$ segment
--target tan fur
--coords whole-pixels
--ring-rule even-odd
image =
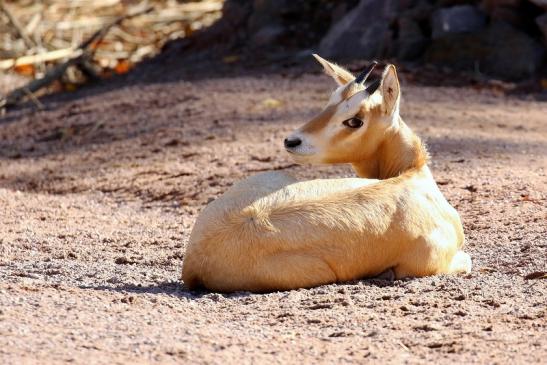
[[[470,272],[472,259],[462,251],[464,236],[459,216],[440,192],[427,166],[428,156],[423,144],[398,115],[399,85],[394,66],[389,66],[384,73],[380,92],[363,101],[356,114],[366,119],[366,125],[356,130],[343,130],[334,122],[336,105],[330,106],[318,117],[297,131],[301,135],[314,141],[317,152],[312,155],[296,155],[297,160],[303,162],[350,163],[361,178],[323,179],[299,182],[285,173],[269,172],[253,176],[235,185],[205,208],[196,221],[184,259],[182,277],[184,284],[191,288],[202,286],[212,290],[227,292],[241,290],[259,292],[307,287],[377,275],[392,268],[397,278],[412,276],[416,277],[446,273]],[[335,73],[340,72],[321,58],[323,66]],[[321,140],[334,127],[334,140]]]
[[[304,126],[302,129],[303,132],[312,134],[317,131],[322,130],[328,124],[336,110],[336,106],[328,107]]]
[[[343,85],[348,83],[354,79],[354,76],[350,72],[339,66],[335,64],[328,61],[316,54],[313,54],[313,56],[324,68],[325,73],[333,78],[339,85]]]

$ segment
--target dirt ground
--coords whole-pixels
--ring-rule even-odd
[[[365,280],[294,291],[265,294],[237,293],[228,295],[186,291],[178,280],[186,244],[195,218],[204,205],[236,181],[262,170],[283,169],[303,179],[351,175],[348,166],[295,166],[282,148],[282,138],[321,109],[334,85],[319,73],[288,74],[256,71],[239,75],[190,75],[186,80],[108,83],[69,95],[45,98],[45,110],[37,111],[32,107],[13,111],[0,119],[0,364],[46,363],[290,363],[544,363],[547,356],[547,279],[525,279],[528,274],[547,271],[547,104],[523,97],[510,97],[467,88],[437,88],[403,84],[402,117],[427,141],[432,157],[432,171],[446,197],[461,214],[474,267],[467,276],[442,276],[399,281]]]

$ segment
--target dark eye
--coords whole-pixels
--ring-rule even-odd
[[[363,125],[363,121],[360,119],[353,117],[355,118],[348,119],[343,122],[344,125],[351,128],[359,128]]]

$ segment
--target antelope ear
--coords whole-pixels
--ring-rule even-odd
[[[392,116],[399,112],[400,87],[395,66],[390,63],[384,70],[382,77],[381,89],[382,97],[383,108],[386,114]]]
[[[324,59],[317,54],[313,54],[314,57],[324,68],[325,73],[330,76],[336,81],[338,85],[344,85],[354,80],[356,78],[350,72],[339,66]]]

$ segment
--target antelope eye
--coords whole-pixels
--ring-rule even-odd
[[[350,128],[359,128],[363,125],[363,121],[360,119],[353,117],[355,118],[351,118],[344,121],[343,124],[344,125]]]

